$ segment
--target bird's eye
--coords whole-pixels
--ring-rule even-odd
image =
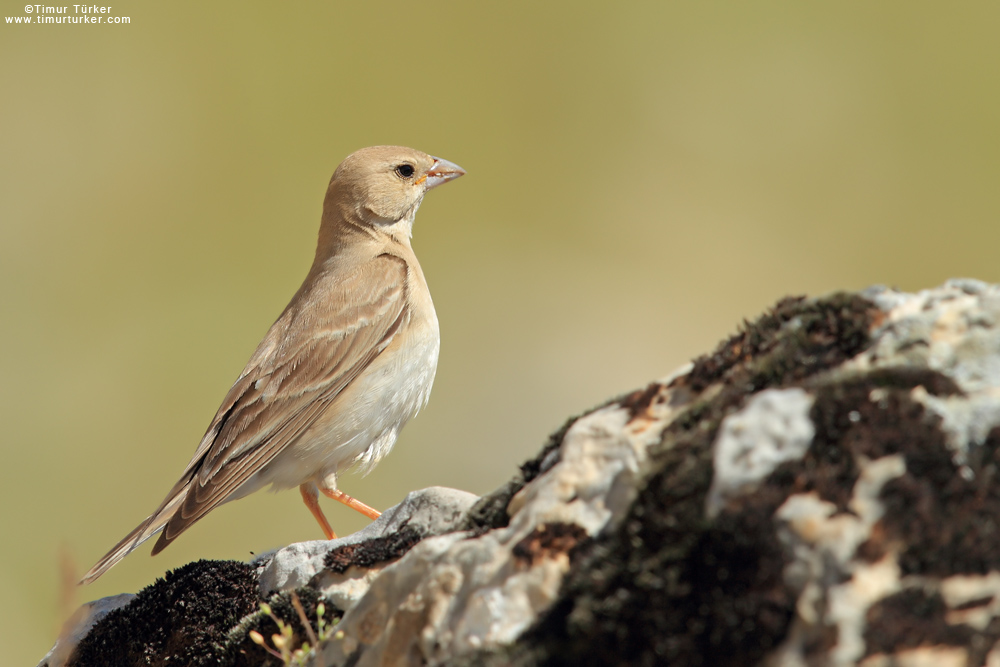
[[[402,164],[397,166],[395,171],[403,178],[409,178],[413,176],[415,170],[413,166],[408,164]]]

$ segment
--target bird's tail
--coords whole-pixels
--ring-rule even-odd
[[[92,567],[79,582],[80,586],[94,581],[147,540],[161,531],[173,516],[177,507],[184,499],[185,493],[174,492],[157,511],[151,515],[119,542]]]

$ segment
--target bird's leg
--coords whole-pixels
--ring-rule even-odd
[[[311,482],[300,485],[300,492],[305,504],[320,525],[327,539],[331,540],[337,537],[323,513],[318,501],[317,487],[314,483]]]
[[[325,495],[368,517],[373,520],[381,516],[380,512],[356,499],[336,489],[328,489],[321,486],[320,490]]]

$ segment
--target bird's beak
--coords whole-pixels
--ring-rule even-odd
[[[431,156],[434,160],[432,167],[428,173],[426,179],[426,191],[431,189],[465,174],[465,170],[451,162],[437,157]]]

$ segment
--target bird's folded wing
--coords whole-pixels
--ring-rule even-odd
[[[268,332],[237,382],[228,393],[191,462],[161,508],[180,492],[186,496],[173,513],[152,552],[157,553],[184,530],[222,502],[300,436],[335,399],[389,344],[408,316],[407,302],[407,265],[403,259],[383,253],[346,276],[322,276],[302,290]]]

